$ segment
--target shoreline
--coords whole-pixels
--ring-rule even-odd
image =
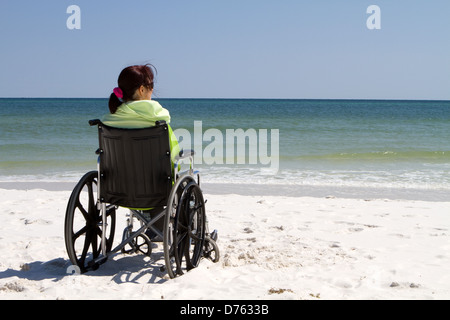
[[[410,200],[440,202],[450,202],[450,190],[442,189],[425,189],[403,188],[350,187],[332,186],[285,185],[265,184],[240,184],[226,183],[222,184],[212,183],[205,183],[201,185],[204,193],[214,195],[230,195],[253,196],[273,196],[296,197],[331,198],[364,199],[372,200],[377,199],[402,200]],[[48,191],[72,191],[78,182],[63,182],[27,181],[19,182],[0,182],[0,189],[9,190],[31,190],[40,189]]]

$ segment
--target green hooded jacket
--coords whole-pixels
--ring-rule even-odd
[[[126,102],[121,105],[114,114],[106,114],[101,120],[104,124],[112,127],[130,129],[137,129],[155,126],[155,122],[159,120],[163,120],[169,125],[171,118],[168,110],[164,108],[155,100],[137,100],[139,101]],[[175,157],[179,154],[180,150],[177,139],[173,132],[172,128],[169,126],[169,132],[172,164],[174,161]]]

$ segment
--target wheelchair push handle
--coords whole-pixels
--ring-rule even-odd
[[[91,126],[95,126],[101,124],[102,124],[101,120],[97,119],[92,119],[94,120],[89,120],[89,125]],[[155,126],[161,126],[166,124],[166,121],[162,120],[159,120],[155,122]]]
[[[92,119],[94,120],[89,120],[89,125],[92,126],[93,126],[101,124],[101,121],[98,119]]]

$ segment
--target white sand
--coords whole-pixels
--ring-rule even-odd
[[[207,212],[211,229],[218,229],[221,260],[217,265],[204,259],[198,268],[174,280],[170,280],[158,268],[164,263],[157,247],[152,258],[136,255],[119,255],[109,260],[96,271],[81,275],[69,275],[65,272],[70,265],[65,249],[63,231],[65,210],[70,191],[0,190],[0,299],[225,299],[450,299],[450,203],[403,200],[370,200],[358,199],[267,196],[207,195]],[[119,211],[116,241],[120,240],[126,211]]]

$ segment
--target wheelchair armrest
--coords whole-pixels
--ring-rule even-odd
[[[179,154],[175,157],[175,160],[179,161],[179,160],[187,158],[192,157],[195,155],[195,151],[190,149],[186,150],[181,150]]]

